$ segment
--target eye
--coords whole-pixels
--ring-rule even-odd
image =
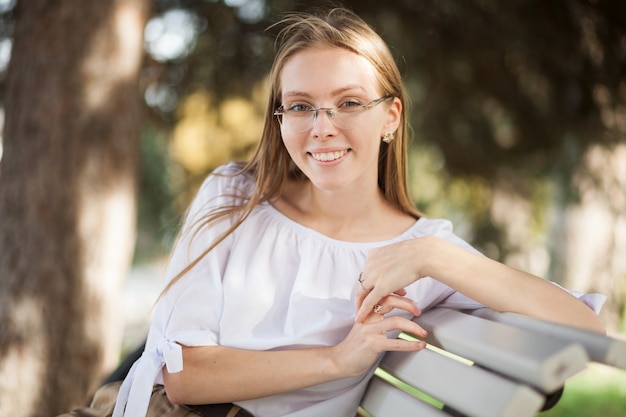
[[[286,110],[288,112],[297,113],[304,112],[308,112],[312,110],[313,109],[310,105],[298,103],[293,103],[288,106]]]
[[[353,99],[349,99],[342,102],[336,108],[340,111],[344,111],[348,112],[352,111],[357,110],[362,107],[362,104],[358,101]]]

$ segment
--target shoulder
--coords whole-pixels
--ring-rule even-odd
[[[450,220],[424,217],[421,217],[416,223],[413,232],[417,238],[418,237],[433,236],[447,241],[472,252],[479,253],[472,245],[458,235],[456,233],[454,229],[453,224]]]
[[[210,175],[209,173],[209,178],[212,176],[222,176],[235,177],[244,172],[244,164],[239,162],[229,162],[214,169]]]
[[[246,184],[254,181],[252,174],[248,171],[246,171],[243,163],[231,162],[220,166],[210,173],[205,180],[205,183],[213,181],[231,185],[238,184]]]
[[[228,163],[217,168],[205,178],[195,195],[188,210],[189,214],[196,218],[210,213],[214,210],[243,204],[252,194],[254,187],[254,179],[251,173],[248,173],[243,170],[243,164],[233,163]]]
[[[451,221],[446,219],[438,218],[431,218],[423,216],[417,220],[416,225],[416,231],[424,236],[446,234],[453,233],[453,225]]]
[[[232,162],[227,164],[220,166],[207,176],[203,182],[199,190],[199,194],[210,195],[214,197],[224,196],[233,197],[245,198],[250,194],[254,187],[254,179],[251,173],[244,170],[244,164]]]

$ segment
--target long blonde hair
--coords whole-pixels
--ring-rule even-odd
[[[325,12],[298,14],[289,14],[271,28],[280,28],[276,43],[277,51],[269,79],[270,93],[267,103],[264,125],[261,137],[254,154],[237,175],[249,174],[254,178],[255,186],[252,195],[243,197],[243,204],[235,206],[223,207],[212,212],[196,224],[194,235],[203,227],[208,227],[226,218],[233,218],[232,226],[205,250],[172,280],[166,289],[191,269],[216,246],[237,229],[258,204],[271,201],[280,196],[285,182],[291,178],[304,178],[302,174],[291,159],[282,141],[278,119],[272,114],[281,104],[280,74],[287,60],[299,52],[312,47],[328,46],[346,49],[367,59],[376,70],[377,80],[385,93],[400,99],[402,104],[401,121],[394,140],[388,144],[381,141],[378,168],[378,185],[389,202],[403,212],[417,219],[421,216],[409,197],[407,181],[407,163],[408,129],[406,114],[406,94],[398,68],[388,46],[371,27],[351,11],[341,8],[335,8]]]

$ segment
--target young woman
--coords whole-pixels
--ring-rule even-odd
[[[424,347],[424,343],[398,340],[393,337],[401,330],[423,338],[425,331],[409,319],[434,306],[476,308],[485,305],[500,311],[511,311],[602,332],[603,327],[593,310],[568,292],[544,280],[486,258],[454,234],[449,221],[424,218],[412,204],[407,192],[406,175],[407,135],[406,98],[399,72],[385,43],[369,26],[348,10],[334,9],[322,15],[290,15],[282,23],[278,50],[271,76],[266,120],[257,151],[247,164],[225,164],[208,177],[192,204],[171,257],[168,273],[171,281],[158,302],[144,354],[135,365],[121,388],[114,416],[144,416],[154,384],[164,384],[169,399],[176,404],[234,403],[258,417],[354,416],[358,404],[381,354],[387,351],[415,351]]]

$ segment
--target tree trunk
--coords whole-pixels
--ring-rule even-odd
[[[620,144],[613,147],[594,145],[586,153],[582,163],[574,178],[574,182],[579,194],[579,201],[567,208],[563,224],[565,238],[562,242],[565,259],[560,279],[566,286],[585,292],[597,292],[607,296],[607,301],[601,313],[601,317],[611,332],[619,332],[625,304],[626,252],[626,144]]]
[[[622,330],[621,323],[625,313],[626,239],[626,144],[619,144],[614,146],[594,145],[587,150],[574,168],[559,171],[560,177],[554,180],[553,189],[561,190],[552,195],[548,203],[545,224],[537,224],[531,201],[517,192],[511,183],[498,184],[492,190],[491,219],[503,232],[503,242],[507,252],[502,260],[509,265],[550,279],[570,289],[586,293],[598,293],[608,296],[600,315],[610,333],[616,333]],[[544,227],[545,233],[539,233]]]
[[[576,195],[562,191],[556,192],[548,203],[545,224],[536,224],[531,202],[520,194],[508,183],[499,184],[492,191],[491,218],[503,232],[503,242],[507,252],[503,260],[506,264],[550,279],[570,289],[585,293],[598,293],[608,296],[600,315],[609,332],[616,333],[621,330],[621,322],[625,312],[626,242],[626,159],[626,145],[621,144],[611,147],[593,145],[585,154],[574,173],[560,179],[561,185],[554,185],[554,189],[571,188]],[[538,227],[545,230],[545,234],[537,232]]]
[[[106,369],[117,361],[122,329],[120,318],[120,284],[130,264],[134,242],[136,207],[136,184],[140,130],[141,103],[137,80],[142,54],[142,35],[146,17],[148,0],[102,0],[85,2],[80,0],[31,0],[17,4],[12,60],[8,70],[3,159],[0,168],[0,416],[53,416],[82,404]]]

